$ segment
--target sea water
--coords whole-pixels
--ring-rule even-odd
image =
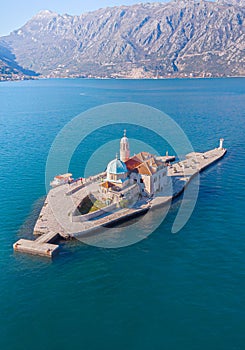
[[[244,268],[245,246],[244,212],[245,154],[245,78],[222,79],[144,80],[98,80],[68,79],[0,83],[0,184],[1,188],[0,233],[0,348],[5,350],[14,349],[127,349],[205,350],[210,349],[221,350],[244,349],[245,343],[244,327],[245,323],[245,272]],[[40,210],[45,194],[45,164],[52,142],[60,130],[77,115],[99,105],[117,102],[133,102],[146,104],[165,112],[178,123],[188,137],[196,151],[203,151],[217,147],[220,136],[225,139],[224,146],[229,150],[224,158],[201,174],[198,200],[191,218],[181,231],[176,234],[170,232],[181,201],[173,203],[165,220],[149,237],[134,245],[117,249],[98,248],[75,241],[62,243],[60,255],[53,260],[13,252],[12,244],[20,238],[31,238],[33,226]],[[105,132],[101,131],[87,139],[86,143],[76,150],[70,164],[70,172],[80,177],[89,154],[102,144],[122,135],[121,127],[117,126]],[[128,133],[141,140],[156,148],[156,140],[142,131],[139,136],[129,125]],[[101,166],[106,166],[107,158],[101,160]]]

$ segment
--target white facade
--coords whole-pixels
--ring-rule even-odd
[[[145,194],[145,195],[150,196],[159,192],[163,192],[164,188],[166,185],[167,167],[163,166],[165,167],[158,169],[154,174],[150,175],[143,174],[137,173],[131,173],[130,178],[134,181],[138,183],[141,189],[142,194],[146,193]]]

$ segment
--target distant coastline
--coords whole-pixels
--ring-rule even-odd
[[[21,27],[8,35],[0,38],[0,80],[22,80],[36,78],[82,78],[105,79],[157,79],[180,78],[202,78],[244,76],[244,22],[245,10],[242,1],[235,0],[199,1],[173,1],[161,3],[142,3],[129,6],[119,6],[104,8],[78,16],[68,15],[63,15],[47,10],[40,11]]]
[[[56,79],[54,80],[65,79],[69,79],[73,80],[77,79],[92,80],[132,80],[130,81],[139,80],[153,80],[151,81],[158,80],[187,80],[191,79],[195,80],[204,79],[218,79],[239,78],[245,78],[245,75],[240,75],[242,76],[207,76],[203,77],[199,76],[193,77],[188,76],[184,77],[179,76],[173,77],[174,76],[166,77],[151,78],[145,77],[138,78],[126,77],[78,77],[80,76],[74,77],[27,77],[29,76],[23,77],[9,78],[5,79],[0,76],[0,83],[3,82],[17,82],[40,80],[51,80]]]

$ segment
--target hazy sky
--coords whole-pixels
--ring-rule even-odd
[[[157,0],[102,0],[104,1],[96,0],[4,0],[1,2],[0,13],[0,36],[9,34],[13,30],[17,29],[23,25],[34,15],[41,10],[47,9],[61,14],[67,13],[72,15],[76,14],[80,14],[88,11],[97,9],[103,7],[121,5],[128,5],[141,2],[157,2]],[[165,2],[168,0],[158,0],[158,2]]]

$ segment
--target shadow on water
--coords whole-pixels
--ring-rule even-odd
[[[46,196],[43,196],[41,197],[35,201],[32,207],[31,211],[25,221],[21,226],[17,234],[19,238],[32,239],[33,239],[33,233],[34,227],[39,215],[44,203]]]

